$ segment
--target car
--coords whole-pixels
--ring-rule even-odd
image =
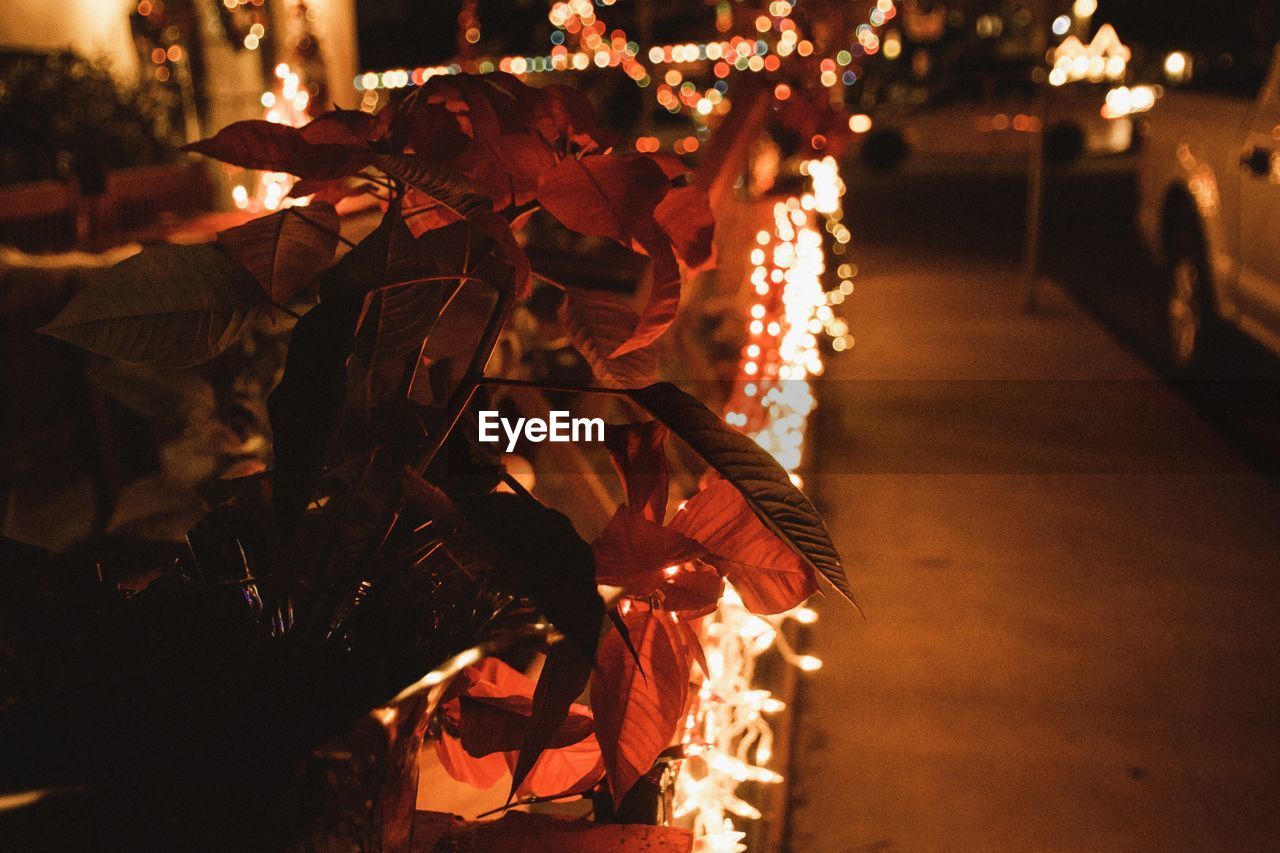
[[[1033,137],[1043,128],[1047,155],[1052,162],[1068,163],[1082,156],[1096,157],[1128,152],[1133,144],[1131,106],[1120,112],[1107,109],[1109,90],[1120,89],[1127,95],[1130,90],[1111,83],[1077,83],[1053,88],[1033,81],[1039,65],[1028,60],[959,68],[943,85],[892,88],[892,95],[869,109],[879,133],[894,132],[901,136],[917,168],[941,170],[1020,171],[1025,168]],[[1043,92],[1043,105],[1037,98]]]
[[[1139,163],[1139,229],[1149,250],[1165,270],[1166,293],[1163,307],[1166,357],[1175,374],[1191,374],[1210,360],[1222,329],[1234,327],[1280,356],[1280,45],[1274,45],[1266,75],[1254,74],[1248,95],[1178,90],[1171,86],[1146,120],[1146,137]],[[1190,61],[1186,54],[1170,53],[1165,68],[1182,74]]]

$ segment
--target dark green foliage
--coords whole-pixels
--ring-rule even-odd
[[[70,52],[46,54],[8,50],[0,54],[0,185],[51,179],[66,179],[83,173],[168,162],[174,158],[172,144],[157,133],[158,106],[146,93],[124,89],[107,71]]]

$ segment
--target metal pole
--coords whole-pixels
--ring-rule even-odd
[[[1038,272],[1043,204],[1045,160],[1044,151],[1044,134],[1047,115],[1047,94],[1042,83],[1035,94],[1035,113],[1038,124],[1031,136],[1028,157],[1028,167],[1023,266],[1024,283],[1023,292],[1023,309],[1029,312],[1035,311],[1039,304]]]

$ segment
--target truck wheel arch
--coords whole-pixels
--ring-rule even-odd
[[[1161,210],[1161,238],[1160,247],[1162,264],[1168,269],[1187,247],[1185,242],[1194,240],[1192,250],[1198,253],[1203,262],[1204,275],[1209,278],[1207,292],[1213,302],[1217,303],[1217,283],[1214,279],[1212,258],[1208,230],[1193,196],[1186,186],[1179,183],[1171,186],[1166,193]]]

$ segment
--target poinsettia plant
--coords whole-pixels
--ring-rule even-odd
[[[267,402],[273,445],[270,471],[224,482],[176,569],[184,583],[243,591],[258,631],[244,642],[247,690],[272,689],[245,704],[272,720],[273,737],[301,748],[358,712],[384,702],[443,658],[505,630],[525,628],[544,638],[545,659],[535,681],[496,660],[484,660],[458,676],[437,718],[438,748],[447,769],[478,785],[509,773],[512,796],[553,797],[599,788],[619,804],[675,740],[701,650],[697,626],[731,583],[752,611],[777,614],[815,593],[819,574],[849,596],[839,559],[815,508],[771,457],[690,394],[656,379],[656,345],[676,317],[683,275],[712,263],[713,222],[706,197],[675,158],[620,153],[583,94],[566,87],[530,88],[506,74],[437,76],[374,114],[334,109],[297,128],[260,121],[238,122],[189,148],[235,166],[293,174],[299,203],[224,232],[212,244],[149,246],[88,284],[43,331],[113,359],[175,368],[214,360],[263,316],[294,323],[282,372]],[[523,488],[490,446],[478,443],[470,411],[475,398],[515,387],[607,398],[623,422],[608,429],[606,445],[627,499],[593,542],[584,541],[570,519]],[[556,227],[648,257],[648,273],[630,297],[535,268],[521,241],[534,216]],[[536,375],[492,372],[508,321],[549,287],[560,297],[556,320],[595,377],[570,386]],[[707,464],[702,487],[673,513],[665,447],[672,433]],[[372,196],[382,210],[379,225],[356,242],[344,235],[336,206],[352,195]],[[327,700],[325,725],[297,726],[297,715]]]

